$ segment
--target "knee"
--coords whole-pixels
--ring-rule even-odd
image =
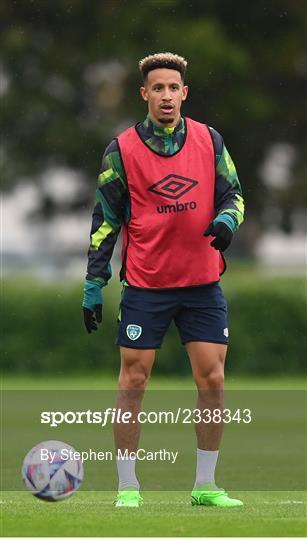
[[[205,373],[200,374],[196,379],[196,384],[199,390],[223,390],[224,386],[224,374],[222,370],[212,370],[211,372]]]
[[[149,377],[144,372],[138,371],[139,372],[131,371],[127,371],[129,372],[121,373],[120,376],[120,387],[129,390],[145,390],[146,387],[148,382]]]
[[[150,374],[143,365],[136,361],[132,363],[127,363],[123,362],[121,368],[119,378],[119,386],[121,389],[132,390],[145,390],[146,387],[149,380]]]

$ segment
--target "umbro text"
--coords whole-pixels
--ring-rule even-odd
[[[176,204],[166,205],[161,205],[156,207],[158,213],[175,213],[189,210],[193,210],[196,209],[197,205],[195,201],[188,202],[182,203],[178,203],[176,200]]]

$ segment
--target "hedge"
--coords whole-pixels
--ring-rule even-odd
[[[80,372],[105,368],[109,371],[119,371],[118,349],[114,344],[116,332],[116,322],[120,292],[117,282],[106,289],[102,325],[98,332],[88,335],[83,328],[81,307],[82,284],[53,283],[48,285],[29,280],[6,283],[2,297],[2,312],[1,321],[2,333],[1,346],[2,366],[5,371],[40,373],[47,372],[59,374],[72,370]],[[225,278],[224,287],[228,301],[229,315],[230,344],[226,369],[232,372],[247,373],[295,373],[304,371],[307,343],[306,302],[303,293],[303,280],[299,278],[261,279],[255,275],[237,279]],[[173,324],[165,339],[162,349],[158,352],[154,370],[160,373],[189,373],[190,369],[185,350],[181,345],[176,329]]]

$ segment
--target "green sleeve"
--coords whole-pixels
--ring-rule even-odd
[[[116,140],[114,139],[107,148],[104,154],[100,171],[98,178],[98,185],[96,190],[90,239],[90,244],[88,252],[88,262],[86,279],[99,281],[101,285],[106,285],[112,274],[112,271],[110,262],[119,233],[123,222],[126,218],[127,212],[127,201],[128,203],[126,180]]]

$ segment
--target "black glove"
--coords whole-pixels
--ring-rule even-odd
[[[98,328],[96,323],[101,323],[102,319],[102,305],[103,301],[102,296],[101,285],[98,281],[85,279],[83,293],[84,291],[83,302],[82,301],[83,310],[84,322],[87,332],[90,333]]]
[[[94,312],[91,309],[84,307],[83,308],[84,323],[86,328],[87,332],[90,333],[97,330],[98,328],[96,323],[101,323],[102,319],[102,304],[96,304]]]
[[[217,250],[224,251],[228,248],[231,242],[233,237],[233,233],[230,229],[226,224],[222,222],[217,222],[215,225],[213,221],[208,227],[204,233],[204,236],[215,236],[214,240],[209,244]]]

